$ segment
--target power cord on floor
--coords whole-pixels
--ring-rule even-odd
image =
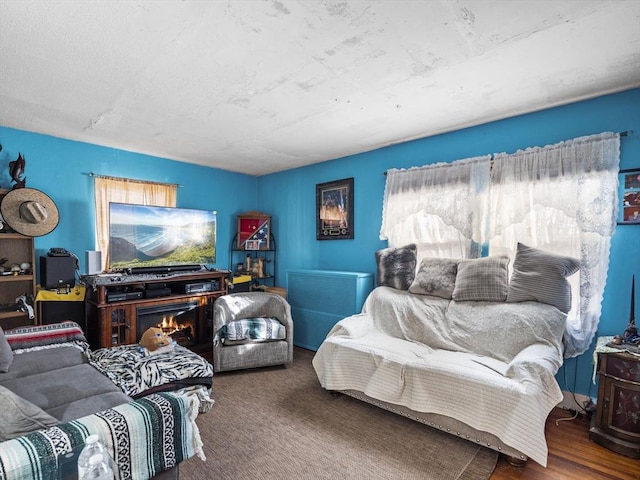
[[[567,364],[566,362],[563,369],[564,383],[566,388],[571,394],[575,404],[579,407],[580,410],[575,410],[574,415],[571,417],[563,418],[556,420],[555,424],[558,426],[560,421],[576,420],[581,413],[588,417],[590,416],[594,408],[594,404],[591,400],[590,394],[591,390],[591,385],[589,385],[588,395],[587,393],[588,400],[586,400],[584,406],[579,402],[574,391],[569,388],[567,378]],[[577,382],[577,359],[574,359],[576,363],[576,367],[574,370],[574,377],[573,381],[574,389]]]
[[[555,423],[556,426],[559,426],[559,422],[564,421],[570,421],[575,420],[578,416],[578,411],[575,411],[574,415],[571,417],[561,418],[556,420]]]

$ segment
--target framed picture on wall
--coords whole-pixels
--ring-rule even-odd
[[[259,240],[246,240],[245,245],[245,250],[259,250],[260,248],[261,241]]]
[[[354,239],[354,178],[347,178],[339,180],[318,184],[316,186],[316,236],[317,240],[329,240]]]
[[[633,224],[640,225],[640,169],[633,169],[629,170],[620,170],[620,176],[619,183],[621,187],[621,198],[622,202],[620,218],[618,224]]]
[[[270,250],[270,243],[271,225],[270,227],[271,216],[257,211],[252,211],[238,216],[237,248],[241,250]]]

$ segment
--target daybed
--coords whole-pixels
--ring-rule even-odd
[[[366,300],[361,313],[342,320],[332,329],[314,357],[313,365],[323,388],[333,391],[339,391],[491,448],[522,462],[530,458],[546,467],[547,447],[544,432],[547,415],[563,398],[554,376],[562,362],[562,338],[571,296],[566,278],[578,269],[578,261],[519,245],[510,286],[508,280],[508,258],[504,256],[472,260],[422,259],[414,276],[415,246],[378,251],[378,285]]]
[[[81,329],[73,321],[58,324],[16,329],[5,332],[0,331],[0,479],[62,478],[75,472],[77,459],[85,438],[92,433],[97,433],[118,466],[121,479],[178,478],[177,464],[197,454],[204,459],[199,433],[195,421],[200,405],[197,395],[187,395],[174,392],[156,393],[134,400],[89,363],[89,349]]]

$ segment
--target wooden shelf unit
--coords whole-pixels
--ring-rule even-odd
[[[274,236],[270,233],[270,241],[268,249],[256,250],[249,250],[238,248],[237,233],[232,240],[229,253],[230,265],[229,269],[233,271],[237,274],[244,274],[251,275],[252,279],[252,286],[267,286],[276,287],[276,261],[277,257],[276,250],[276,242]],[[260,260],[265,263],[264,267],[263,276],[261,276],[252,271],[247,271],[247,258],[256,263]],[[243,264],[243,272],[238,272],[237,269],[238,264]]]
[[[90,281],[85,281],[86,289],[86,333],[92,349],[137,343],[142,332],[138,332],[137,322],[139,309],[168,306],[178,303],[197,303],[197,329],[195,345],[188,347],[195,351],[212,348],[213,333],[213,303],[218,297],[227,293],[225,280],[229,274],[223,271],[199,272],[175,275],[157,275],[156,279],[148,275],[124,275],[105,282],[92,286]],[[109,297],[118,292],[146,291],[159,283],[165,284],[171,290],[170,294],[153,298],[140,298],[115,301],[109,301]],[[186,285],[204,283],[217,281],[217,286],[211,291],[195,293],[184,293]]]
[[[20,264],[26,262],[31,263],[31,274],[0,275],[0,305],[10,305],[15,303],[16,298],[24,294],[35,299],[36,289],[34,243],[33,238],[16,233],[6,233],[6,224],[4,229],[0,231],[0,258],[8,259],[3,266],[8,270],[12,264]],[[0,328],[9,329],[21,326],[35,324],[37,320],[36,318],[30,319],[26,312],[16,311],[0,311]],[[10,190],[0,188],[0,202]]]

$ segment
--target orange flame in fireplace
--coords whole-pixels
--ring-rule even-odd
[[[161,329],[164,334],[169,336],[181,345],[191,345],[194,340],[195,331],[194,333],[195,326],[194,322],[195,318],[186,319],[180,315],[173,315],[168,312],[163,315],[156,325],[156,327]],[[191,320],[189,321],[181,321],[183,320]]]
[[[162,321],[158,324],[158,328],[161,328],[164,333],[170,335],[183,329],[188,328],[188,326],[184,326],[175,321],[175,319],[173,315],[169,316],[163,316]]]

